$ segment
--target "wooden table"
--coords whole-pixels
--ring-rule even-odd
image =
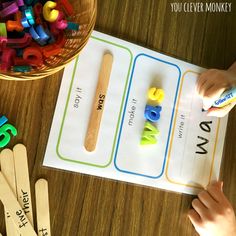
[[[58,236],[95,235],[101,236],[112,235],[138,235],[142,236],[157,235],[165,236],[172,235],[195,235],[194,230],[186,216],[193,197],[183,194],[172,193],[159,190],[81,174],[66,172],[54,169],[42,167],[42,163],[61,81],[62,72],[50,77],[38,81],[26,82],[0,81],[0,112],[8,117],[11,123],[18,128],[19,134],[10,145],[11,148],[15,143],[22,142],[27,146],[29,157],[29,167],[32,189],[36,180],[40,177],[45,177],[49,183],[52,235]],[[98,4],[98,15],[95,29],[195,64],[205,67],[226,68],[230,66],[236,58],[236,5],[233,0],[233,11],[229,13],[172,13],[169,0],[100,0]],[[221,176],[224,181],[224,192],[236,208],[236,121],[236,108],[231,113],[229,118]],[[1,205],[0,214],[0,232],[5,233],[3,208]]]

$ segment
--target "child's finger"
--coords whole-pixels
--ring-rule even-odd
[[[188,216],[191,222],[195,228],[199,227],[201,225],[202,221],[198,213],[193,209],[191,209],[190,211],[189,209]]]
[[[195,198],[192,202],[192,206],[197,213],[198,213],[201,218],[204,218],[205,214],[206,216],[207,209],[200,200],[196,198],[196,200]]]
[[[201,97],[205,97],[204,96],[207,90],[208,92],[213,86],[214,88],[215,84],[214,80],[211,79],[213,78],[209,79],[200,87],[199,93]]]
[[[214,103],[214,100],[210,98],[204,98],[203,101],[203,108],[205,111],[210,109],[211,108],[213,103]]]
[[[207,77],[205,75],[206,72],[203,72],[198,78],[196,86],[196,90],[199,94],[200,90],[200,89],[206,81],[207,79]]]
[[[207,88],[205,87],[209,87],[209,83],[210,84],[214,85],[216,81],[217,77],[218,70],[214,69],[210,69],[206,71],[201,74],[198,79],[197,84],[197,90],[199,94]]]
[[[210,195],[218,202],[219,202],[219,203],[224,201],[226,199],[224,194],[222,190],[222,184],[219,180],[218,182],[215,182],[211,184],[208,187],[207,185],[207,190]]]
[[[209,85],[209,81],[207,81],[207,78],[199,87],[199,88],[198,92],[201,97],[203,97],[203,95],[205,91],[206,90],[213,85]]]
[[[223,93],[225,89],[220,87],[220,85],[216,85],[211,87],[210,88],[205,91],[204,90],[203,97],[203,108],[204,110],[208,110],[211,107],[215,100],[219,98],[222,93]]]
[[[201,89],[204,88],[206,83],[214,77],[214,74],[211,69],[209,70],[208,70],[204,72],[198,77],[196,89],[199,94],[200,94]]]
[[[199,200],[209,209],[214,209],[217,205],[217,203],[211,196],[208,192],[204,190],[205,191],[200,192],[198,195]]]
[[[213,108],[215,107],[210,108],[207,112],[207,116],[223,117],[229,113],[233,108],[236,104],[236,102],[232,102],[234,103],[231,103],[221,108]]]
[[[217,85],[214,85],[204,91],[203,96],[203,98],[210,98],[214,100],[214,101],[220,97],[221,95],[225,90],[226,89],[221,87],[223,86],[219,84],[215,84]]]
[[[213,75],[210,76],[212,77],[208,77],[205,83],[202,84],[199,90],[199,94],[203,97],[205,95],[206,91],[208,91],[214,87],[215,86],[219,86],[221,89],[222,87],[225,88],[225,86],[223,86],[221,82],[220,84],[218,80],[217,82],[217,78],[214,73]]]

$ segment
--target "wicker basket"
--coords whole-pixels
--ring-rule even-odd
[[[48,76],[57,72],[65,67],[67,63],[68,63],[76,57],[86,44],[91,34],[95,24],[96,19],[97,5],[97,0],[69,0],[75,10],[76,14],[67,18],[69,21],[79,23],[80,27],[79,31],[71,31],[67,30],[65,34],[66,42],[60,54],[48,58],[44,60],[44,64],[40,67],[36,69],[35,68],[30,71],[25,73],[9,71],[4,73],[0,71],[0,79],[11,80],[20,80],[22,81],[39,79]]]

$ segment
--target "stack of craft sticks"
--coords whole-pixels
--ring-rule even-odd
[[[0,199],[4,205],[6,228],[7,236],[51,236],[50,227],[49,203],[48,194],[48,185],[46,179],[39,179],[35,184],[36,205],[37,225],[37,234],[34,229],[33,213],[28,169],[27,152],[25,146],[21,144],[17,144],[13,149],[13,151],[9,149],[4,149],[0,154],[0,162],[1,166],[0,177]]]

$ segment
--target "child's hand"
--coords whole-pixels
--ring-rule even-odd
[[[189,218],[196,230],[200,236],[236,236],[236,221],[234,212],[233,208],[228,200],[225,196],[222,190],[223,182],[215,182],[208,186],[206,191],[203,191],[199,193],[197,198],[192,201],[192,205],[194,209],[191,209],[188,214]]]
[[[233,108],[236,103],[236,102],[229,104],[222,108],[211,108],[212,105],[214,101],[218,99],[224,91],[234,86],[236,82],[236,72],[233,70],[235,68],[231,67],[233,68],[226,71],[224,70],[211,69],[204,72],[200,75],[198,80],[197,83],[197,91],[199,94],[203,99],[203,108],[204,110],[208,110],[207,115],[209,116],[213,116],[222,117],[226,115]]]

